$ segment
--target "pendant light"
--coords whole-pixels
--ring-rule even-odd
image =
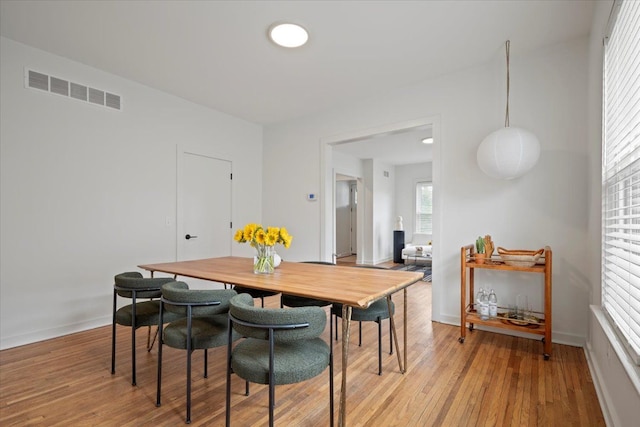
[[[480,168],[485,174],[495,178],[508,180],[520,177],[533,168],[539,159],[540,145],[536,135],[522,128],[510,127],[509,122],[509,57],[510,43],[508,39],[505,44],[506,50],[507,80],[507,96],[505,122],[505,127],[489,134],[481,143],[477,152],[477,161]]]

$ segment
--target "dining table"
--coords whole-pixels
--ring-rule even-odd
[[[375,301],[386,298],[390,313],[390,320],[400,372],[404,374],[407,369],[407,288],[423,278],[423,274],[419,272],[394,270],[359,268],[348,266],[315,264],[283,261],[271,274],[255,274],[253,270],[253,259],[234,256],[139,265],[140,268],[151,272],[152,277],[155,272],[172,274],[176,278],[180,276],[205,280],[244,287],[327,301],[342,304],[342,372],[338,422],[339,427],[346,426],[348,348],[351,324],[351,315],[354,308],[366,308]],[[404,295],[403,326],[403,359],[401,356],[392,308],[392,295],[402,290]]]

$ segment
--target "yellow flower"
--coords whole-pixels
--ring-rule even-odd
[[[278,242],[279,238],[279,232],[277,228],[275,228],[269,227],[267,232],[266,235],[266,245],[270,246],[274,246]]]
[[[237,230],[233,239],[239,243],[249,243],[253,248],[262,249],[267,246],[273,246],[278,243],[282,244],[287,248],[291,246],[292,237],[284,227],[263,227],[262,225],[254,223],[249,223],[244,226],[244,228]]]
[[[292,238],[292,237],[288,232],[285,227],[281,227],[283,228],[280,228],[280,240],[285,247],[285,248],[289,248],[291,244]]]
[[[254,238],[255,242],[261,245],[264,245],[266,241],[267,234],[263,228],[258,228],[254,234]]]
[[[254,223],[249,223],[251,224],[247,224],[244,228],[244,237],[245,241],[250,241],[254,240],[254,235],[259,226],[258,225]]]

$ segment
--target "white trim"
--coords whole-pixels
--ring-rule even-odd
[[[56,338],[105,326],[112,324],[112,317],[109,315],[81,322],[69,324],[53,328],[43,329],[29,333],[6,337],[3,336],[0,342],[0,350],[3,350],[16,347]]]
[[[590,305],[590,308],[595,317],[598,321],[603,331],[608,339],[620,362],[639,395],[640,395],[640,366],[636,365],[629,355],[624,344],[621,341],[618,335],[609,322],[602,308],[597,305]]]
[[[588,342],[584,349],[585,355],[590,372],[603,415],[606,426],[616,425],[612,418],[612,414],[609,408],[613,407],[609,394],[606,393],[600,380],[603,376],[601,371],[593,356],[593,350]]]

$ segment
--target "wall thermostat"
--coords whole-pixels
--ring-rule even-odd
[[[307,200],[310,201],[316,201],[317,199],[317,195],[314,193],[311,193],[307,194]]]

